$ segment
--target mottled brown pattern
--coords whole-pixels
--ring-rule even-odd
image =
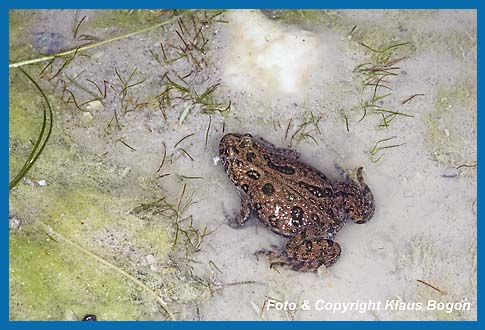
[[[322,265],[328,267],[337,261],[341,252],[339,244],[333,241],[333,237],[342,227],[349,217],[356,223],[365,223],[372,217],[375,208],[373,195],[363,180],[361,167],[357,171],[357,180],[332,181],[315,169],[299,161],[299,155],[293,150],[278,148],[267,142],[248,135],[231,133],[224,136],[221,141],[219,151],[223,167],[231,180],[239,190],[242,198],[242,210],[238,213],[234,222],[238,226],[243,225],[254,212],[262,222],[273,232],[290,238],[283,251],[278,252],[268,251],[259,251],[258,254],[265,254],[277,259],[271,266],[288,266],[297,271],[314,271]]]

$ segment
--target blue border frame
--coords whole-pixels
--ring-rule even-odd
[[[485,23],[479,23],[483,17],[478,0],[470,1],[465,0],[459,1],[442,0],[444,1],[403,0],[394,2],[381,0],[369,1],[348,0],[344,1],[333,0],[321,2],[315,0],[283,1],[257,1],[253,0],[225,2],[218,0],[195,1],[187,0],[183,2],[174,0],[164,1],[144,0],[133,2],[124,0],[108,2],[102,2],[93,0],[73,1],[68,2],[59,0],[41,1],[19,1],[5,0],[0,2],[0,33],[4,42],[8,41],[9,9],[64,8],[207,8],[286,8],[371,9],[477,9],[477,52],[478,56],[477,69],[477,110],[484,104],[480,95],[479,83],[483,75],[479,65],[480,61],[481,47],[478,36],[484,35],[483,31]],[[8,185],[8,156],[9,131],[8,110],[8,46],[3,48],[0,56],[4,64],[0,68],[2,76],[1,87],[3,107],[4,111],[0,111],[1,138],[0,139],[2,154],[4,161],[0,162],[1,178],[4,187],[1,191],[1,209],[3,221],[2,242],[0,249],[1,259],[5,268],[0,274],[1,283],[0,290],[2,297],[0,301],[1,314],[0,325],[2,329],[18,329],[49,328],[54,329],[63,327],[76,328],[99,327],[115,329],[140,328],[158,328],[163,327],[168,329],[197,327],[215,329],[225,327],[248,328],[263,328],[268,326],[265,322],[259,321],[250,322],[210,321],[191,321],[162,323],[156,322],[125,322],[121,321],[97,322],[69,322],[53,321],[49,322],[9,321],[8,288],[9,273],[8,264],[8,200],[9,196]],[[481,323],[480,303],[478,304],[477,317],[478,321],[448,322],[439,321],[435,322],[392,321],[386,322],[335,322],[327,323],[305,321],[297,322],[278,322],[278,326],[287,329],[320,329],[324,327],[351,329],[355,327],[374,328],[390,327],[398,329],[403,329],[412,326],[420,329],[426,327],[445,329],[457,328],[461,329],[478,328]],[[477,196],[479,206],[481,204],[480,167],[478,167],[478,175]],[[481,135],[479,129],[477,133],[478,140],[477,161],[480,156],[480,141]],[[477,280],[480,284],[480,264],[478,260],[477,275]],[[477,237],[480,236],[481,227],[477,217]],[[482,114],[478,110],[477,125],[482,122]],[[478,284],[477,301],[480,301],[480,285]],[[478,257],[481,248],[477,247]]]
[[[197,1],[191,0],[180,1],[172,0],[165,1],[143,0],[137,2],[122,0],[109,2],[105,0],[100,6],[100,2],[91,0],[87,0],[80,2],[72,1],[68,2],[61,0],[45,0],[40,3],[35,1],[27,0],[20,0],[16,1],[8,0],[1,4],[5,8],[32,9],[41,8],[45,9],[56,8],[89,8],[93,8],[97,9],[106,8],[124,8],[128,9],[147,8],[180,8],[184,9],[193,8],[213,9],[218,8],[289,8],[306,9],[315,8],[338,9],[443,9],[475,9],[479,7],[479,0],[466,0],[458,1],[444,0],[440,1],[436,0],[409,0],[405,1],[365,0],[329,0],[325,1],[309,0],[292,1],[260,0],[236,0],[229,3],[219,0],[201,0]]]

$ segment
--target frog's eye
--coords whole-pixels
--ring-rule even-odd
[[[251,135],[248,134],[241,138],[240,146],[241,148],[248,147],[253,145],[253,140]],[[250,136],[247,136],[248,135]]]

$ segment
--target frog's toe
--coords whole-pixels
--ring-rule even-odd
[[[284,253],[277,247],[276,246],[276,251],[272,250],[267,250],[263,249],[256,252],[255,251],[255,255],[258,261],[260,261],[259,260],[258,256],[262,255],[268,257],[270,262],[270,269],[273,269],[281,266],[286,267],[290,266],[291,268],[291,263],[290,261]]]
[[[345,179],[347,181],[351,181],[351,179],[347,171],[343,169],[340,165],[336,164],[334,166],[338,174],[339,175]]]
[[[262,255],[268,257],[270,262],[270,268],[272,268],[276,266],[287,265],[288,263],[288,259],[284,253],[278,248],[276,248],[276,251],[272,250],[267,250],[263,249],[255,252],[256,259],[259,261],[258,257]]]
[[[226,224],[230,227],[236,229],[237,229],[241,228],[245,226],[245,223],[239,223],[235,217],[226,217]]]
[[[225,222],[229,227],[234,228],[242,228],[246,224],[250,217],[250,213],[251,212],[246,209],[242,209],[234,215],[230,215],[226,210],[224,206],[223,207],[223,211],[224,217],[226,221]]]
[[[286,261],[279,261],[277,262],[271,262],[270,265],[270,269],[274,269],[280,267],[288,267],[290,264]]]
[[[270,250],[262,249],[257,251],[253,254],[257,257],[261,255],[263,255],[269,257],[279,257],[281,254],[278,252]]]

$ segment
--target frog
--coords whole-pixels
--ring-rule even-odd
[[[375,212],[375,202],[373,194],[363,178],[363,167],[358,167],[354,180],[343,170],[343,179],[334,180],[301,160],[298,152],[292,149],[278,147],[261,138],[254,137],[250,134],[228,133],[221,138],[219,145],[219,157],[221,165],[239,193],[241,201],[241,209],[228,221],[231,226],[237,228],[244,227],[252,215],[256,215],[259,220],[273,232],[289,239],[283,248],[256,251],[256,256],[265,255],[271,259],[270,268],[284,267],[303,272],[316,272],[320,267],[329,268],[341,257],[341,247],[334,239],[337,232],[350,220],[357,224],[364,224],[372,218]]]

